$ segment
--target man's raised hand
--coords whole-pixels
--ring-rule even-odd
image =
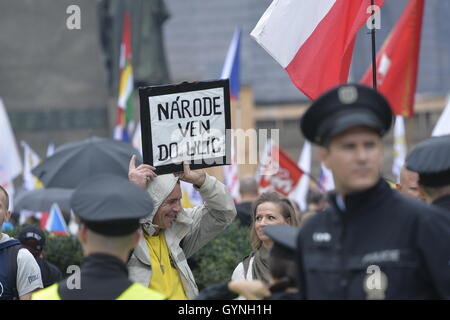
[[[147,188],[147,186],[148,180],[152,180],[157,177],[156,173],[154,172],[156,169],[155,167],[145,164],[141,164],[136,169],[136,157],[134,154],[131,158],[129,165],[128,177],[131,182],[145,189]]]

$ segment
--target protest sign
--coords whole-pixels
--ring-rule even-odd
[[[230,140],[227,136],[231,127],[230,110],[229,84],[228,80],[209,81],[189,83],[185,82],[175,85],[154,86],[139,88],[142,140],[142,146],[144,163],[154,166],[157,174],[162,174],[182,171],[182,161],[189,161],[191,169],[196,169],[220,165],[229,164],[230,154]]]

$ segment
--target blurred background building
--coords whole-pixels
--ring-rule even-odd
[[[42,158],[49,143],[61,144],[65,142],[83,139],[93,135],[111,137],[117,104],[118,82],[118,62],[123,13],[126,9],[131,15],[135,84],[148,85],[214,79],[219,77],[235,26],[242,26],[241,61],[241,96],[238,107],[247,115],[239,120],[242,128],[280,128],[280,146],[296,161],[304,140],[299,131],[298,119],[311,102],[291,83],[287,73],[248,35],[272,0],[97,0],[0,0],[0,96],[4,101],[17,141],[25,140]],[[407,123],[407,140],[409,149],[418,141],[428,137],[443,107],[450,88],[450,43],[447,38],[450,33],[450,1],[426,0],[423,23],[415,114]],[[358,82],[370,63],[371,42],[366,28],[361,28],[356,44],[350,78]],[[377,31],[377,49],[381,45],[405,7],[407,0],[386,0],[381,15],[382,29]],[[81,10],[81,30],[69,30],[65,24],[69,15],[66,11],[69,5],[78,5]],[[389,176],[392,163],[392,133],[385,141],[387,147],[385,171]],[[244,172],[254,172],[257,166],[245,166]],[[312,172],[317,175],[318,166],[314,163]],[[137,99],[134,114],[139,115]]]

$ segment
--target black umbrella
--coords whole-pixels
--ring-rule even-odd
[[[47,188],[76,188],[81,181],[96,174],[107,173],[115,174],[127,177],[128,173],[129,161],[134,153],[137,157],[138,162],[142,162],[139,152],[131,146],[131,144],[116,140],[104,138],[93,137],[82,141],[73,142],[64,144],[56,149],[55,153],[31,171]]]
[[[53,203],[57,203],[61,209],[61,210],[65,211],[70,212],[70,200],[74,189],[50,188],[44,188],[28,191],[22,191],[15,197],[14,202],[14,210],[19,213],[21,210],[40,211],[49,211]]]

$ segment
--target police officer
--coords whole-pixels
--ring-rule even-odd
[[[407,168],[414,171],[419,174],[419,190],[427,202],[445,209],[450,212],[450,134],[445,136],[433,137],[423,141],[417,145],[410,153],[407,158]]]
[[[122,177],[107,174],[95,176],[82,182],[74,192],[71,199],[71,208],[80,221],[78,236],[81,243],[86,257],[81,267],[80,275],[73,274],[66,280],[33,294],[32,299],[37,300],[139,300],[164,299],[163,295],[140,284],[131,282],[128,278],[128,273],[126,263],[131,251],[137,244],[141,235],[139,229],[139,220],[153,211],[153,203],[147,192]]]
[[[297,241],[300,295],[306,299],[421,299],[450,298],[450,219],[441,211],[415,199],[407,197],[394,190],[382,179],[380,174],[383,157],[382,136],[390,129],[393,117],[386,99],[371,88],[355,84],[345,84],[330,90],[317,99],[302,117],[300,123],[301,131],[307,139],[320,147],[320,159],[333,173],[336,189],[329,197],[330,207],[309,219],[300,230]]]

